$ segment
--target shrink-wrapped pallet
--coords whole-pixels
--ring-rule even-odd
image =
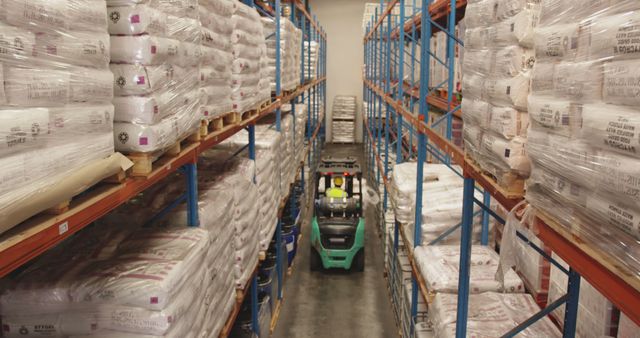
[[[199,17],[202,28],[201,47],[202,51],[200,73],[200,110],[202,119],[210,120],[225,113],[233,111],[231,96],[231,87],[232,73],[231,66],[233,58],[233,46],[231,42],[231,36],[233,32],[233,24],[232,17],[234,9],[234,3],[228,0],[200,0],[198,4],[199,8]]]
[[[196,11],[194,18],[192,9],[197,8],[197,0],[187,2],[141,1],[137,2],[119,1],[108,1],[109,31],[111,35],[111,69],[116,75],[113,84],[116,95],[114,99],[115,111],[114,138],[117,150],[124,152],[150,153],[163,150],[172,146],[197,130],[200,119],[200,67],[202,52],[200,45],[203,39],[202,30]]]
[[[301,61],[300,57],[301,49],[301,31],[287,18],[281,16],[280,23],[280,68],[281,90],[294,90],[300,83],[300,67]],[[275,79],[276,73],[276,26],[275,19],[269,18],[262,18],[267,49],[269,73],[269,77],[271,81],[271,91],[275,93],[276,87]]]
[[[0,37],[3,47],[0,54],[2,84],[0,91],[0,173],[0,233],[5,231],[37,213],[68,200],[102,179],[115,173],[113,166],[107,159],[114,151],[113,139],[107,136],[113,133],[113,75],[109,69],[110,45],[106,19],[106,3],[100,0],[48,1],[41,0],[35,1],[12,0],[3,2],[0,11]],[[96,166],[87,172],[82,169]],[[65,186],[65,191],[59,191],[61,186]]]
[[[536,60],[533,48],[534,42],[533,30],[539,21],[540,6],[538,2],[529,0],[515,1],[481,0],[470,4],[473,8],[466,19],[465,47],[462,85],[464,96],[461,109],[465,118],[464,135],[466,154],[479,164],[482,169],[495,177],[499,184],[509,189],[520,189],[509,185],[523,180],[513,180],[514,175],[526,178],[530,172],[530,165],[525,152],[526,132],[529,121],[528,111],[528,100],[531,77],[531,70]]]
[[[261,75],[261,69],[260,62],[263,51],[263,47],[265,40],[260,16],[256,10],[242,3],[236,2],[234,5],[234,12],[232,16],[233,30],[231,37],[231,42],[233,45],[232,78],[232,93],[231,97],[234,111],[242,113],[255,108],[261,103],[262,98],[259,84]]]
[[[637,184],[638,144],[638,125],[640,113],[637,108],[637,67],[640,62],[635,36],[638,31],[640,4],[636,1],[589,1],[585,2],[548,0],[542,2],[541,24],[535,29],[535,47],[537,62],[532,75],[532,90],[529,103],[531,125],[527,149],[533,169],[527,192],[527,199],[537,208],[546,212],[584,241],[611,255],[611,260],[623,268],[636,272],[640,267],[640,230],[638,218],[640,214],[640,201],[637,197],[640,188]]]

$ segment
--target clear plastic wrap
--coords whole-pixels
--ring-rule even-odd
[[[108,1],[109,23],[109,32],[111,36],[111,70],[116,74],[112,86],[115,90],[115,125],[114,138],[117,150],[125,152],[150,152],[161,151],[180,141],[197,130],[201,117],[200,67],[204,55],[201,47],[203,36],[197,9],[199,4],[196,0],[182,1],[170,1],[158,0],[140,1],[115,0]]]
[[[332,109],[332,139],[334,143],[355,143],[355,121],[357,113],[357,104],[355,96],[349,96],[337,95],[334,99]]]
[[[462,107],[465,123],[463,132],[466,152],[484,169],[493,174],[501,182],[504,176],[513,174],[523,177],[529,176],[529,164],[524,149],[529,118],[527,113],[531,71],[536,61],[534,49],[534,30],[539,20],[539,2],[530,0],[509,1],[503,0],[484,0],[469,4],[473,9],[466,18],[465,47],[463,66],[464,77],[462,83],[464,97]]]
[[[280,55],[281,63],[280,67],[281,87],[282,90],[294,90],[300,83],[301,47],[302,43],[301,32],[287,17],[281,17],[280,22],[281,39],[280,46],[281,51]],[[276,60],[275,39],[275,20],[271,18],[262,18],[263,29],[267,50],[267,57],[269,65],[269,77],[271,81],[271,91],[275,91]]]
[[[46,1],[10,0],[0,4],[0,37],[3,47],[0,51],[2,86],[0,90],[0,166],[0,233],[29,217],[72,197],[71,191],[90,188],[103,175],[108,176],[107,167],[113,167],[104,162],[114,152],[113,141],[108,136],[113,130],[113,108],[110,104],[113,97],[113,75],[109,70],[110,44],[106,21],[106,3],[100,0]],[[99,163],[104,165],[89,176],[81,170]],[[63,194],[55,187],[64,181],[69,191]]]
[[[529,100],[531,120],[527,150],[533,163],[532,178],[528,184],[527,199],[537,208],[550,214],[584,241],[610,254],[613,262],[640,279],[640,262],[640,202],[638,198],[637,169],[640,113],[637,109],[637,67],[640,63],[637,35],[640,30],[640,5],[637,1],[623,0],[564,1],[546,0],[541,3],[541,22],[535,31],[535,49],[538,62],[532,73],[532,94]]]

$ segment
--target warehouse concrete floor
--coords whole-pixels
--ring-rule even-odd
[[[377,338],[398,337],[398,331],[396,327],[384,277],[384,259],[381,248],[381,242],[377,235],[375,220],[366,218],[365,269],[363,273],[340,271],[311,272],[309,268],[309,222],[305,222],[301,244],[297,256],[294,261],[294,271],[289,280],[285,282],[283,305],[273,338],[328,338],[345,337],[356,338],[360,337]],[[342,145],[326,144],[324,155],[343,156],[355,156],[363,166],[364,158],[362,145]]]

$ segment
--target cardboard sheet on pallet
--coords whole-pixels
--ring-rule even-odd
[[[4,203],[0,201],[0,233],[4,232],[34,215],[54,206],[79,194],[106,178],[116,174],[120,171],[125,171],[132,166],[132,162],[118,152],[108,157],[91,162],[72,172],[67,172],[42,180],[36,185],[32,184],[13,191],[9,194],[3,196]]]

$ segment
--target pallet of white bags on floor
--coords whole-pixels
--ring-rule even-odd
[[[469,305],[467,327],[468,336],[491,337],[499,337],[511,330],[514,326],[524,322],[540,310],[534,299],[529,294],[484,292],[479,294],[469,294]],[[457,295],[441,293],[436,295],[430,307],[429,317],[434,327],[436,337],[444,338],[449,337],[456,337]],[[523,337],[549,338],[562,336],[559,330],[548,317],[544,317],[518,334]]]
[[[428,289],[432,293],[458,293],[458,284],[460,259],[460,245],[449,246],[443,245],[441,246],[419,246],[414,249],[414,258]],[[505,274],[503,282],[496,280],[496,273],[499,268],[499,255],[489,247],[474,245],[471,251],[470,282],[469,289],[471,293],[478,293],[491,291],[515,293],[524,292],[524,285],[518,275],[511,269]]]

